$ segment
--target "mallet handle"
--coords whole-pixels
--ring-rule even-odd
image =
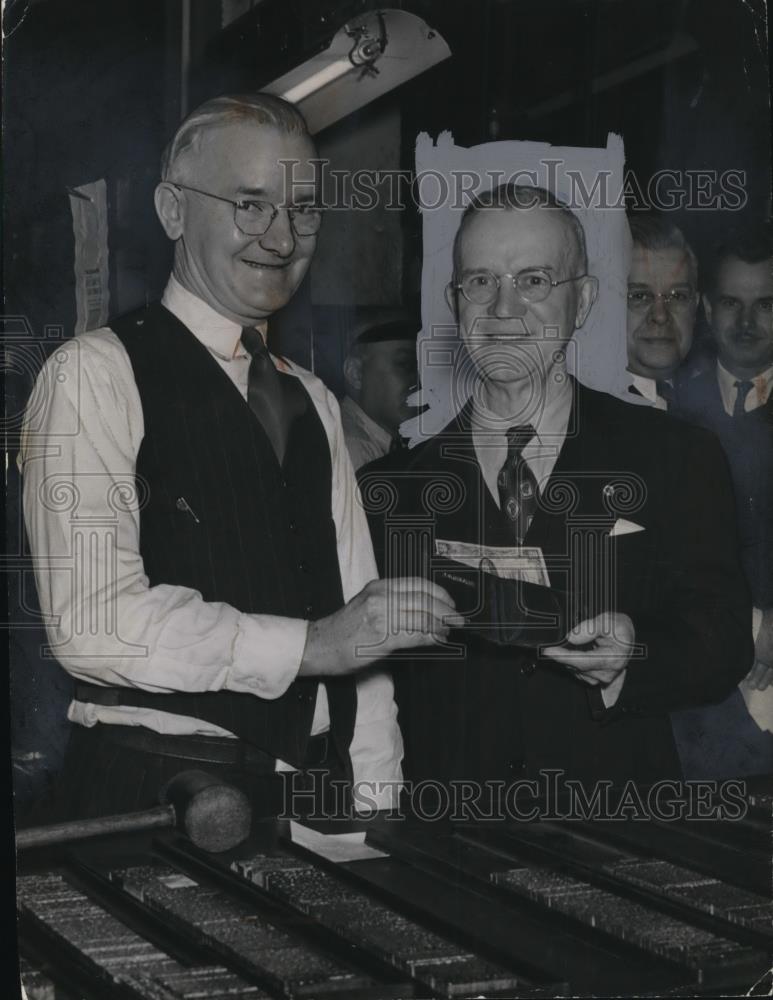
[[[175,811],[173,806],[165,805],[138,812],[72,821],[23,829],[18,831],[16,837],[17,850],[69,842],[80,839],[112,834],[140,832],[158,828],[175,826]]]

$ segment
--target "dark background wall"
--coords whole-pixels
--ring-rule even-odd
[[[4,118],[4,269],[9,445],[9,547],[22,563],[26,557],[18,501],[14,431],[35,370],[54,342],[51,326],[67,337],[75,322],[73,233],[67,189],[104,177],[108,191],[111,314],[116,315],[161,295],[168,272],[171,253],[151,208],[160,152],[184,110],[222,91],[258,88],[318,51],[348,18],[376,4],[314,0],[110,0],[11,0],[5,7]],[[744,171],[746,204],[738,212],[682,207],[674,215],[702,256],[732,227],[770,215],[770,134],[764,0],[496,0],[410,0],[390,5],[412,11],[442,33],[454,57],[319,135],[320,151],[334,167],[411,168],[416,134],[451,130],[457,144],[470,145],[497,139],[527,139],[565,145],[605,145],[609,130],[624,137],[628,167],[642,191],[658,169]],[[312,273],[290,308],[273,323],[272,336],[286,352],[315,367],[335,388],[353,317],[366,309],[415,304],[419,290],[421,247],[420,214],[411,207],[402,213],[344,213],[324,228]],[[38,795],[57,766],[66,737],[67,679],[56,665],[39,657],[43,634],[36,621],[34,587],[16,566],[9,577],[10,619],[17,627],[14,633],[12,738],[17,754],[17,791],[22,799]]]

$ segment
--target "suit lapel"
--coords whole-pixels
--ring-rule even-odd
[[[458,503],[450,504],[437,511],[436,537],[469,542],[477,544],[487,541],[491,544],[506,544],[502,541],[492,541],[492,531],[496,533],[499,520],[499,511],[485,483],[477,458],[472,437],[471,424],[472,402],[468,401],[452,423],[433,441],[437,452],[429,464],[455,476],[456,486],[461,492]]]

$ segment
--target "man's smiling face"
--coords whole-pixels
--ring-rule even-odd
[[[267,231],[258,237],[243,234],[234,223],[234,206],[184,189],[181,193],[182,232],[176,246],[175,275],[181,283],[222,315],[247,327],[275,312],[289,301],[305,275],[316,245],[316,236],[296,236],[286,211],[280,209]],[[223,125],[203,132],[197,148],[181,156],[180,170],[170,179],[231,200],[258,200],[281,206],[309,203],[315,201],[314,172],[310,161],[316,154],[310,137],[286,133],[271,126],[242,122]],[[295,160],[292,191],[290,169],[283,167],[279,160]]]
[[[642,376],[657,379],[666,378],[672,375],[684,360],[691,347],[698,299],[695,280],[687,253],[678,247],[652,251],[636,244],[633,249],[628,279],[629,301],[627,316],[627,346],[629,371]],[[649,307],[636,309],[632,304],[629,297],[648,293],[658,296]],[[673,301],[667,301],[662,297],[673,293]]]
[[[544,378],[578,327],[583,324],[592,306],[596,292],[595,279],[581,276],[581,264],[576,240],[565,218],[558,210],[542,207],[520,209],[495,208],[480,210],[465,222],[461,237],[457,280],[482,271],[489,271],[501,280],[495,299],[485,305],[470,303],[458,292],[456,298],[461,335],[473,364],[484,378],[493,382],[509,383],[526,378]],[[507,276],[538,267],[561,284],[551,290],[545,299],[536,303],[526,302]]]

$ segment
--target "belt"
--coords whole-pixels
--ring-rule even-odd
[[[243,767],[259,766],[264,769],[274,770],[276,757],[237,738],[196,736],[164,735],[142,727],[101,724],[97,727],[101,738],[113,744],[137,751],[178,759]],[[328,733],[310,737],[303,766],[308,768],[324,764],[327,760],[329,747]]]

